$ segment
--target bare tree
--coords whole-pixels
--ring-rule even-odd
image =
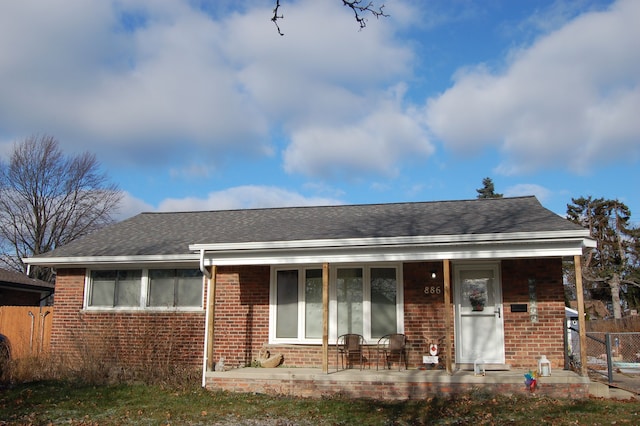
[[[390,15],[385,14],[383,10],[385,6],[383,4],[379,6],[375,6],[373,2],[364,3],[363,0],[341,0],[343,5],[349,8],[353,11],[355,19],[361,29],[365,28],[367,20],[366,15],[370,14],[376,18],[387,17]],[[278,20],[284,19],[284,15],[280,14],[280,0],[276,0],[272,18],[271,19],[274,23],[278,32],[282,37],[284,34],[281,30],[278,24]]]
[[[70,157],[63,154],[56,139],[51,135],[29,137],[14,145],[13,151],[8,162],[0,161],[0,261],[12,269],[26,272],[22,259],[47,252],[81,237],[114,221],[111,216],[116,211],[123,195],[116,185],[109,183],[106,174],[100,172],[98,162],[93,154],[85,153]],[[35,269],[32,275],[37,278],[52,282],[53,272],[46,269]]]

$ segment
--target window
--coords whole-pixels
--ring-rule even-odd
[[[202,274],[198,269],[156,269],[144,270],[95,270],[91,272],[87,281],[87,295],[86,304],[87,308],[132,308],[137,309],[186,308],[202,308],[203,283]]]
[[[371,268],[371,326],[371,333],[372,337],[379,338],[387,334],[396,333],[396,328],[392,326],[397,323],[397,305],[398,293],[396,273],[395,268]]]
[[[149,271],[149,287],[148,306],[159,307],[199,307],[202,303],[202,275],[200,271],[196,269],[175,270],[173,269],[155,269]]]
[[[291,339],[298,340],[299,336],[303,339],[322,339],[322,269],[308,269],[300,271],[296,268],[276,271],[275,297],[277,309],[275,315],[275,339]]]
[[[363,334],[363,306],[364,302],[363,281],[363,272],[362,268],[342,268],[337,271],[336,289],[337,291],[337,303],[338,335],[349,333]]]
[[[277,315],[276,338],[296,338],[298,334],[298,270],[286,270],[284,271],[278,271],[277,284]]]
[[[136,307],[140,305],[140,294],[141,270],[122,270],[124,271],[113,270],[109,271],[93,271],[91,277],[92,284],[90,296],[90,306],[103,307]]]
[[[321,339],[323,330],[322,321],[322,314],[323,310],[322,301],[322,269],[309,269],[305,271],[305,303],[304,307],[305,317],[305,339]]]
[[[367,341],[373,342],[383,335],[402,331],[402,297],[399,273],[400,267],[382,265],[380,266],[348,266],[335,268],[330,272],[329,331],[330,339],[336,339],[339,334],[354,333],[363,335]],[[319,343],[322,337],[322,269],[315,267],[275,268],[272,284],[271,323],[270,336],[273,341],[294,343],[298,342]]]

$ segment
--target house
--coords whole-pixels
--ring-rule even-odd
[[[38,306],[48,304],[54,292],[54,284],[31,278],[24,274],[18,272],[0,268],[0,306]]]
[[[263,348],[284,355],[283,367],[317,368],[325,374],[337,367],[334,343],[340,334],[351,332],[363,335],[367,345],[375,345],[381,335],[398,332],[407,335],[409,369],[421,367],[432,343],[439,343],[447,371],[470,369],[479,359],[488,370],[530,369],[543,354],[560,370],[564,363],[565,310],[562,265],[563,259],[575,260],[577,269],[584,248],[595,246],[587,231],[543,207],[535,197],[451,201],[163,213],[143,213],[40,256],[24,259],[30,265],[54,266],[58,274],[51,351],[79,358],[77,340],[88,341],[92,348],[128,364],[143,365],[170,356],[171,362],[203,367],[203,384],[216,388],[216,364],[225,369],[250,366]]]

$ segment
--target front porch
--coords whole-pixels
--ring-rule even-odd
[[[485,376],[475,376],[473,371],[458,370],[450,374],[443,370],[425,370],[413,369],[398,371],[399,370],[350,369],[323,373],[321,369],[307,368],[252,368],[248,367],[219,372],[206,372],[205,377],[205,387],[210,390],[223,390],[235,392],[248,392],[316,398],[340,395],[351,398],[366,398],[384,400],[417,400],[442,395],[448,395],[473,391],[493,392],[503,394],[532,393],[525,389],[525,370],[487,371]],[[557,398],[585,398],[589,396],[590,380],[571,371],[561,370],[554,370],[552,376],[539,378],[537,390],[531,394],[542,395]]]

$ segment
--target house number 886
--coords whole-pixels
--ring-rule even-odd
[[[426,286],[424,289],[424,293],[427,294],[440,294],[441,292],[441,288],[438,286]]]

